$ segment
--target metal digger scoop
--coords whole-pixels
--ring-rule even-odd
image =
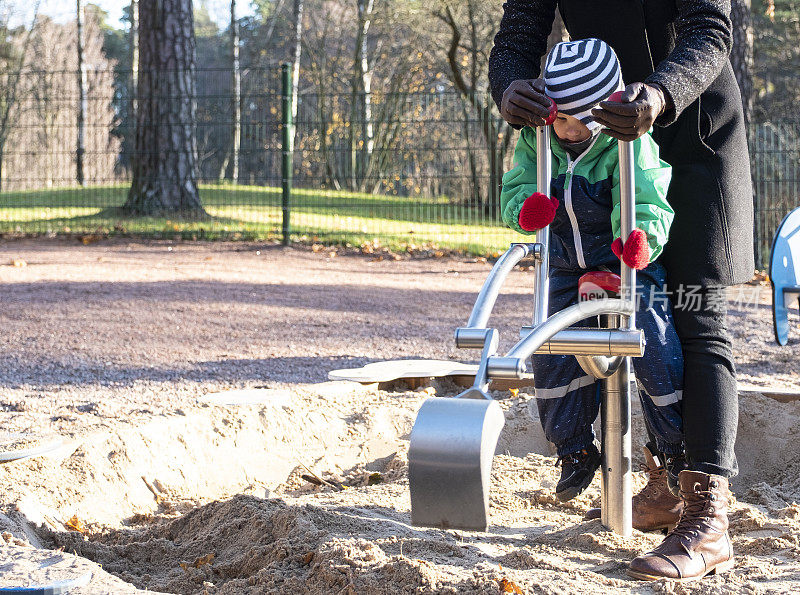
[[[487,527],[491,466],[497,442],[505,421],[502,409],[487,393],[486,366],[482,363],[476,376],[475,385],[454,398],[427,398],[421,407],[411,434],[409,453],[409,481],[411,486],[412,524],[443,528],[458,528],[484,531]],[[486,330],[484,354],[496,351],[498,341],[496,329]]]
[[[643,334],[634,326],[636,277],[635,270],[621,264],[620,298],[582,301],[548,317],[549,271],[549,226],[536,232],[536,243],[514,244],[498,259],[479,293],[467,325],[456,330],[455,339],[457,347],[482,349],[481,361],[472,387],[454,398],[428,398],[421,406],[411,433],[409,451],[409,477],[412,525],[484,531],[488,525],[489,497],[492,458],[505,420],[499,404],[491,399],[488,390],[489,379],[518,379],[524,377],[527,361],[534,353],[573,354],[586,372],[602,379],[603,405],[603,458],[602,523],[623,535],[631,534],[630,394],[630,356],[642,356],[644,351]],[[520,341],[504,356],[497,356],[498,332],[486,326],[501,286],[512,269],[526,256],[534,259],[534,306],[533,325],[522,329]],[[620,142],[620,203],[621,236],[627,238],[634,227],[635,213],[632,144]],[[537,128],[537,179],[550,181],[551,177],[549,127]],[[595,316],[601,316],[608,328],[566,328]]]

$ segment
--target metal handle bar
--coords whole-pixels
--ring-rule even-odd
[[[635,192],[634,163],[634,148],[632,142],[618,141],[620,180],[620,236],[625,242],[635,227]],[[636,270],[621,261],[621,291],[622,299],[634,303],[636,296]],[[622,317],[619,328],[631,330],[635,328],[635,310],[628,315]]]
[[[536,232],[535,241],[542,246],[542,256],[534,265],[534,304],[533,323],[534,327],[545,321],[548,316],[549,290],[549,251],[550,229],[549,225]],[[538,191],[548,196],[550,195],[550,182],[552,175],[552,163],[550,145],[550,126],[536,127],[537,151],[537,187]]]
[[[559,331],[537,349],[536,354],[553,355],[598,356],[640,356],[640,338],[641,334],[639,330],[624,331],[611,327],[593,328],[595,327],[583,328],[578,327]],[[524,326],[519,338],[524,339],[534,328]]]
[[[490,378],[521,378],[525,371],[525,361],[549,339],[558,332],[588,317],[603,314],[613,314],[630,315],[634,312],[632,304],[619,299],[606,299],[575,304],[555,314],[539,325],[535,327],[529,335],[520,341],[503,357],[489,357],[488,374]],[[638,335],[638,341],[643,354],[642,334]]]

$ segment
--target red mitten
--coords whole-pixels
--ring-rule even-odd
[[[622,259],[623,247],[622,241],[619,237],[613,240],[611,245],[611,249],[614,254],[617,258]]]
[[[611,251],[627,265],[632,268],[639,270],[643,269],[649,264],[650,252],[646,233],[642,230],[637,228],[632,231],[627,240],[623,245],[620,238],[616,238],[611,245]]]
[[[525,200],[519,214],[518,222],[521,228],[526,231],[535,231],[543,228],[551,223],[554,219],[559,202],[555,197],[550,198],[540,192],[535,192]]]

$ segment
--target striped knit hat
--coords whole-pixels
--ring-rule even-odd
[[[553,47],[546,60],[544,75],[547,96],[555,101],[559,112],[573,116],[582,122],[592,131],[600,126],[592,118],[590,111],[601,101],[606,100],[613,92],[624,89],[619,62],[614,51],[607,43],[594,38],[558,43]]]

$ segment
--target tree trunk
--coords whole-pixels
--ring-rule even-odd
[[[294,49],[292,80],[292,120],[296,122],[297,114],[297,102],[299,82],[300,63],[302,52],[302,42],[303,0],[295,0],[294,7],[295,44]]]
[[[368,41],[367,35],[372,17],[374,5],[373,0],[367,0],[365,7],[366,17],[364,21],[363,34],[361,41],[362,45],[361,58],[362,92],[360,109],[362,118],[361,125],[361,171],[362,177],[366,175],[368,165],[374,150],[374,133],[371,94],[372,69],[369,64]],[[363,179],[359,189],[363,190],[367,179]]]
[[[130,126],[134,126],[138,110],[137,105],[138,81],[139,53],[139,5],[138,0],[131,0],[130,11],[131,11],[130,46],[131,59],[130,92],[129,118]]]
[[[6,143],[13,127],[13,112],[17,105],[17,93],[20,87],[19,82],[21,72],[24,66],[33,35],[38,23],[38,13],[40,5],[40,0],[36,0],[33,6],[32,20],[24,39],[19,55],[19,60],[13,69],[9,70],[6,83],[0,91],[0,166],[4,160]],[[3,187],[2,173],[0,170],[0,191]]]
[[[489,169],[489,184],[487,202],[484,211],[489,218],[496,219],[499,212],[502,175],[503,159],[498,150],[498,133],[491,107],[493,103],[490,93],[486,92],[483,108],[480,112],[481,126],[485,139]]]
[[[86,76],[83,55],[83,9],[81,0],[76,0],[77,50],[77,72],[78,94],[77,133],[76,160],[76,179],[79,185],[83,186],[85,182],[84,175],[85,133],[85,122],[87,105],[86,90]]]
[[[139,0],[139,44],[140,48],[138,80],[139,108],[137,112],[132,186],[123,209],[129,213],[143,215],[175,215],[191,218],[205,215],[200,201],[197,180],[197,152],[195,134],[195,44],[192,5],[191,0]]]
[[[449,5],[445,5],[443,12],[436,14],[450,27],[451,37],[447,55],[447,59],[450,70],[450,77],[455,87],[460,93],[461,100],[469,105],[477,118],[484,140],[489,172],[488,180],[487,197],[483,205],[483,212],[489,216],[494,216],[499,207],[500,182],[502,177],[502,156],[497,154],[498,133],[491,107],[492,103],[491,95],[487,92],[480,94],[475,86],[466,82],[458,56],[458,50],[461,45],[462,34],[451,9]],[[477,50],[473,47],[473,62]],[[480,194],[481,188],[476,188],[474,192]]]
[[[351,185],[353,189],[363,189],[364,180],[360,177],[366,169],[369,158],[373,150],[373,132],[371,108],[371,72],[368,59],[368,33],[371,23],[374,5],[374,0],[357,0],[358,26],[356,34],[353,78],[351,83],[352,95],[350,131],[350,142],[351,158],[350,162],[351,174]],[[361,139],[356,135],[355,124],[360,119]]]
[[[480,188],[481,187],[476,158],[475,151],[472,146],[471,139],[470,120],[467,108],[468,104],[462,101],[461,104],[463,118],[462,122],[466,153],[469,166],[470,183],[470,197],[467,204],[471,207],[480,207],[482,202]]]
[[[232,133],[232,164],[231,179],[234,183],[238,183],[239,171],[239,162],[241,138],[241,78],[239,52],[239,25],[236,16],[236,4],[235,0],[231,0],[231,20],[230,27],[232,58],[232,100],[231,98],[233,116]]]
[[[751,4],[751,0],[732,0],[731,18],[733,27],[733,45],[730,58],[741,94],[746,126],[748,131],[752,113],[753,99],[753,80],[752,76],[753,62],[753,34]]]

